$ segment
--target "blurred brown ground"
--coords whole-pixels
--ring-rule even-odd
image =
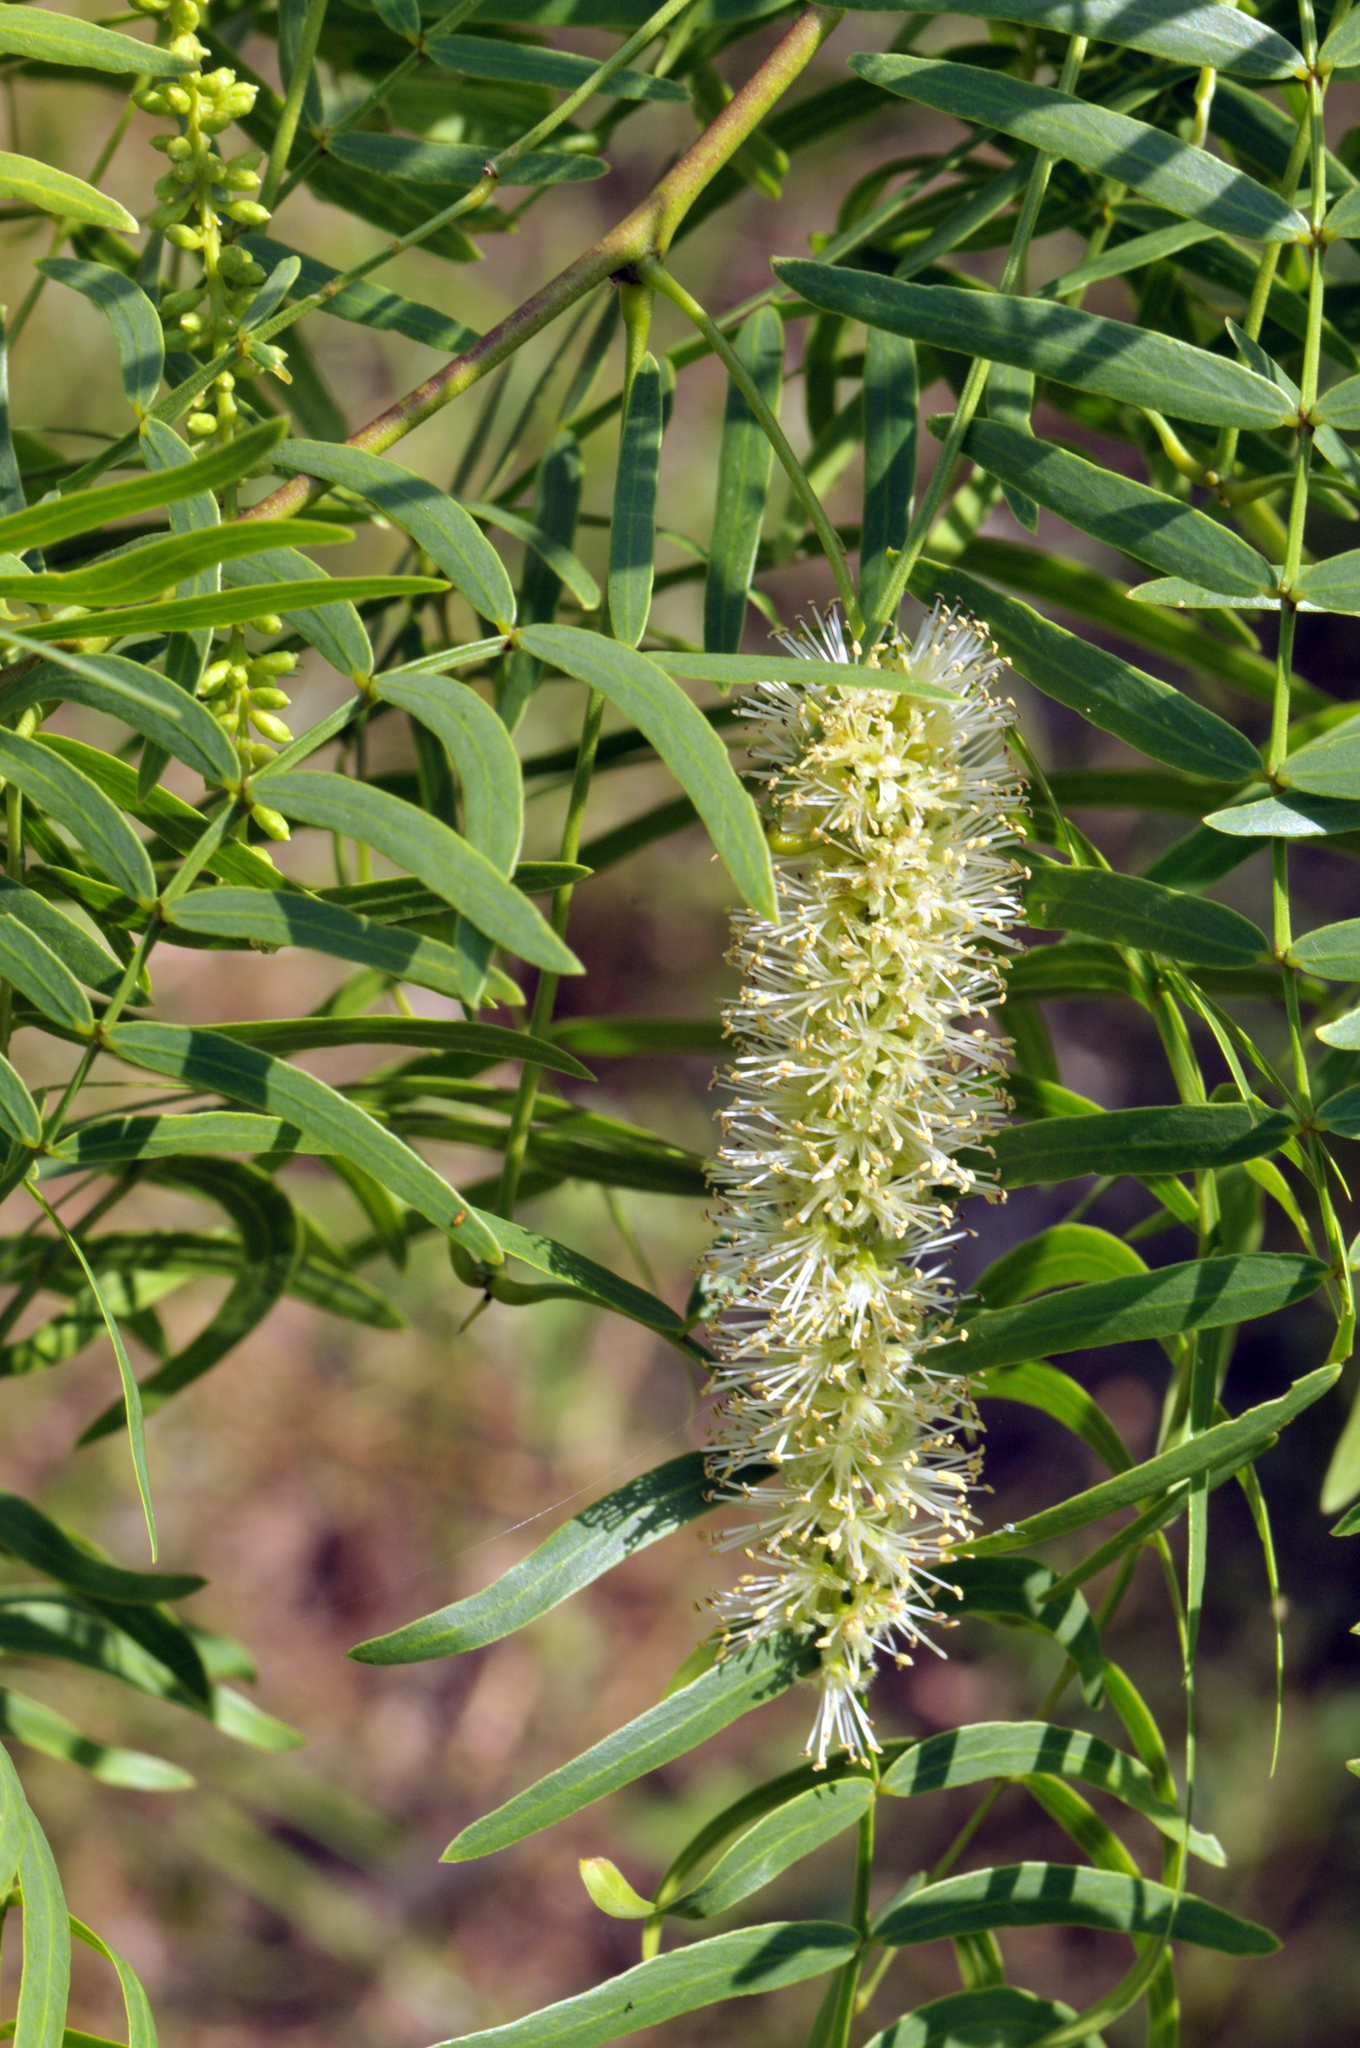
[[[98,1788],[73,1770],[20,1753],[25,1782],[58,1853],[73,1907],[128,1955],[150,1988],[167,2048],[419,2048],[578,1991],[636,1959],[636,1926],[600,1917],[579,1885],[576,1858],[608,1853],[644,1893],[696,1824],[801,1752],[807,1703],[787,1698],[627,1793],[487,1863],[442,1867],[438,1853],[463,1824],[649,1705],[708,1624],[695,1606],[731,1567],[690,1535],[653,1548],[519,1637],[455,1662],[379,1671],[346,1661],[349,1646],[486,1583],[594,1494],[704,1438],[701,1392],[675,1357],[632,1326],[560,1304],[490,1311],[460,1333],[473,1301],[426,1242],[404,1276],[372,1275],[411,1320],[405,1333],[374,1333],[287,1303],[251,1341],[150,1425],[164,1561],[210,1578],[187,1613],[248,1643],[260,1661],[259,1701],[306,1735],[296,1756],[257,1757],[170,1710],[46,1668],[18,1680],[100,1736],[159,1748],[196,1770],[199,1792],[160,1798]],[[1243,1966],[1185,1950],[1186,2042],[1210,2048],[1341,2048],[1360,2039],[1360,1791],[1342,1763],[1360,1750],[1357,1546],[1330,1543],[1314,1501],[1342,1409],[1334,1395],[1263,1462],[1288,1596],[1288,1682],[1281,1765],[1271,1780],[1272,1633],[1258,1548],[1239,1497],[1216,1495],[1200,1688],[1202,1731],[1197,1820],[1221,1834],[1230,1863],[1193,1881],[1288,1937],[1279,1957]],[[727,989],[724,881],[691,832],[625,863],[578,892],[571,936],[591,975],[563,992],[571,1010],[709,1014]],[[71,1456],[72,1439],[110,1395],[113,1362],[103,1345],[56,1372],[6,1387],[1,1481],[138,1563],[145,1543],[120,1440]],[[471,269],[410,255],[384,276],[483,329],[624,210],[687,127],[664,107],[624,126],[609,179],[553,194]],[[857,171],[938,131],[907,111],[798,160],[781,208],[749,194],[682,250],[678,270],[716,308],[761,287],[771,252],[800,252]],[[875,1692],[879,1728],[893,1734],[1032,1713],[1054,1670],[1043,1642],[969,1627]],[[121,430],[124,417],[105,329],[84,303],[51,288],[23,340],[11,374],[20,426]],[[165,952],[157,983],[165,1014],[199,1018],[300,1014],[339,978],[318,963]],[[1065,1081],[1114,1107],[1164,1096],[1157,1046],[1123,1008],[1065,1005],[1056,1021]],[[1099,1476],[1042,1417],[991,1404],[989,1519],[1016,1516]],[[312,321],[311,344],[352,426],[434,367],[427,350],[331,320]],[[601,1062],[595,1101],[706,1150],[710,1131],[706,1062]],[[663,467],[663,523],[705,532],[723,381],[705,364],[683,378]],[[1002,1939],[1014,1978],[1082,2006],[1126,1966],[1124,1945],[1092,1934],[1032,1932]],[[1145,1568],[1109,1639],[1178,1740],[1182,1700],[1165,1595]],[[109,95],[26,90],[10,145],[83,172],[115,112]],[[804,2038],[817,1993],[807,1987],[672,2023],[666,2042],[783,2048]],[[680,1303],[706,1227],[695,1205],[629,1194],[625,1208],[663,1295]],[[1306,1309],[1242,1345],[1228,1390],[1234,1408],[1268,1396],[1322,1354],[1323,1334]],[[1139,1452],[1150,1444],[1162,1381],[1154,1346],[1074,1362]],[[883,1892],[936,1856],[971,1805],[965,1793],[884,1816]],[[751,1902],[758,1918],[843,1915],[850,1877],[842,1841]],[[629,1273],[632,1259],[597,1191],[575,1187],[531,1207],[532,1220]],[[1068,1853],[1056,1829],[1011,1791],[975,1845],[978,1863]],[[1068,1206],[1061,1190],[979,1212],[960,1278]],[[897,1961],[870,2016],[876,2025],[957,1983],[947,1949],[936,1944]],[[295,196],[273,230],[340,265],[378,237]],[[1116,744],[1017,689],[1040,749],[1068,764],[1118,761]],[[1355,913],[1357,867],[1332,855],[1301,862],[1300,925]],[[1353,627],[1316,619],[1300,631],[1304,672],[1354,695]],[[660,771],[642,768],[600,782],[587,830],[600,830],[669,794]],[[476,399],[444,413],[397,452],[447,483]],[[1085,821],[1115,859],[1142,866],[1171,830],[1112,813]],[[338,1236],[363,1227],[338,1184],[303,1164],[290,1183]],[[99,2032],[121,2029],[110,1978],[83,1956],[74,2018]],[[571,737],[576,693],[553,686],[530,713],[526,751]],[[108,184],[135,209],[155,173],[138,121]],[[764,579],[786,617],[828,592],[817,566]],[[4,295],[16,305],[42,238],[3,230]],[[830,81],[879,25],[851,17],[813,75]],[[334,703],[340,681],[314,664],[301,678],[298,725]],[[204,1282],[169,1304],[172,1332],[196,1328],[221,1291]],[[590,443],[587,509],[607,510],[613,440]],[[143,1195],[128,1219],[217,1221],[199,1206]],[[332,570],[392,558],[394,537],[378,533],[327,557]],[[529,855],[555,851],[555,799],[530,805]],[[1259,916],[1267,880],[1254,862],[1223,893]],[[693,632],[698,601],[691,585],[660,601],[664,624]],[[1123,1229],[1139,1209],[1117,1193],[1092,1218]],[[1256,733],[1260,710],[1226,694],[1217,705]],[[1130,1820],[1128,1838],[1151,1871],[1153,1837]],[[488,1167],[472,1155],[440,1161],[465,1178]],[[1187,1254],[1175,1233],[1153,1241],[1156,1258]],[[854,469],[832,507],[855,516]],[[1110,2030],[1111,2048],[1140,2039],[1138,2021]],[[1044,267],[1073,261],[1076,247],[1048,245]],[[550,340],[516,374],[525,392]],[[1248,1018],[1269,1050],[1276,1020]],[[581,548],[599,567],[599,530]]]

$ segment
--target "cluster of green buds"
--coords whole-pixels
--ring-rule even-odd
[[[157,81],[135,96],[144,111],[177,118],[177,132],[155,136],[152,144],[169,159],[168,171],[153,188],[159,205],[146,222],[177,248],[200,256],[202,271],[196,283],[167,295],[160,308],[169,339],[190,351],[215,355],[231,344],[266,272],[229,238],[234,228],[264,226],[270,214],[252,195],[259,189],[260,152],[247,151],[223,160],[212,140],[253,108],[258,88],[240,81],[228,66],[207,73],[197,70],[178,79]],[[234,393],[238,375],[252,376],[266,354],[273,369],[277,350],[261,350],[254,361],[244,352],[234,371],[224,368],[186,425],[198,439],[231,435],[238,414]],[[199,0],[132,0],[139,12],[168,18],[171,52],[197,64],[207,53],[195,34],[201,18]]]
[[[293,734],[280,713],[287,710],[291,700],[279,683],[297,668],[298,655],[280,650],[252,655],[246,650],[243,627],[234,628],[222,656],[206,666],[196,692],[229,734],[235,745],[244,775],[272,760],[275,747],[290,744]],[[269,837],[280,840],[290,837],[286,820],[265,805],[254,804],[251,815]],[[266,615],[251,622],[257,630],[273,634],[282,630],[282,620]]]

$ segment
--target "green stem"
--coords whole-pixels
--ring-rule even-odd
[[[286,94],[276,131],[266,174],[259,196],[259,204],[272,211],[276,204],[300,121],[307,89],[312,77],[328,0],[307,0],[298,43]]]
[[[840,1971],[815,2024],[810,2048],[847,2048],[850,2031],[858,2007],[857,1998],[863,1955],[863,1948]],[[868,1940],[875,1829],[875,1806],[871,1803],[858,1824],[852,1923],[863,1939]]]
[[[601,693],[592,689],[588,696],[569,801],[562,831],[559,858],[566,863],[576,863],[593,773],[605,701]],[[526,1063],[522,1069],[506,1143],[502,1173],[493,1212],[512,1217],[527,1149],[541,1069]],[[527,1027],[529,1034],[540,1038],[550,1025],[560,976],[545,969],[540,971]],[[558,937],[565,937],[573,893],[571,884],[554,892],[550,922]]]
[[[820,540],[833,573],[852,635],[859,636],[862,618],[846,551],[772,410],[730,342],[695,299],[654,259],[650,258],[636,265],[639,276],[683,311],[718,355],[774,449]]]
[[[895,617],[949,487],[967,432],[984,394],[990,363],[977,357],[970,368],[939,457],[912,520],[901,551],[870,615],[864,622],[865,637],[871,640]],[[1014,295],[1020,283],[1030,243],[1056,157],[1040,152],[1035,158],[998,289],[1001,294]],[[1087,39],[1079,35],[1071,37],[1058,87],[1067,94],[1073,91],[1086,53]]]
[[[22,828],[23,806],[22,792],[13,784],[6,784],[5,792],[7,836],[6,873],[10,880],[22,883],[24,868],[22,849]],[[0,1053],[8,1054],[12,1023],[13,988],[7,979],[0,982]]]

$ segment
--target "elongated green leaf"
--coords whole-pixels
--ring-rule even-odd
[[[1010,1250],[990,1265],[973,1285],[973,1291],[987,1308],[1002,1307],[1056,1287],[1135,1274],[1146,1270],[1145,1263],[1132,1247],[1105,1231],[1078,1223],[1057,1224]]]
[[[111,880],[139,905],[149,906],[156,896],[155,876],[145,849],[110,799],[46,741],[24,738],[9,732],[0,732],[0,771],[84,846]]]
[[[553,1043],[551,1060],[543,1058],[551,1042],[496,1026],[473,1025],[433,1018],[362,1015],[244,1021],[219,1027],[223,1036],[282,1056],[302,1050],[364,1044],[386,1047],[417,1046],[476,1060],[486,1066],[507,1058],[525,1058],[583,1078],[593,1078],[581,1065],[564,1065],[572,1056]]]
[[[479,334],[451,316],[366,281],[358,281],[324,299],[318,311],[354,324],[397,332],[448,354],[457,354],[476,342]],[[312,257],[289,249],[286,245],[261,235],[245,234],[239,242],[262,266],[271,270],[281,261],[297,255],[300,265],[298,284],[300,293],[312,295],[332,283],[341,274]]]
[[[1286,802],[1293,801],[1296,794],[1353,801],[1360,799],[1360,730],[1355,730],[1355,721],[1349,720],[1341,728],[1297,750],[1287,758],[1277,780],[1287,793]]]
[[[1071,869],[1047,865],[1033,870],[1025,889],[1026,914],[1032,927],[1079,932],[1118,945],[1148,951],[1189,965],[1231,967],[1259,964],[1270,955],[1266,937],[1253,922],[1222,904],[1168,889],[1147,880],[1095,869]]]
[[[313,605],[300,604],[295,600],[279,610],[287,623],[313,645],[338,672],[361,684],[368,680],[373,670],[373,652],[361,618],[351,601],[323,602]],[[290,584],[329,580],[324,570],[293,547],[268,548],[223,564],[223,580],[235,590],[255,585]]]
[[[1268,837],[1313,838],[1354,831],[1360,827],[1360,801],[1291,792],[1234,805],[1208,814],[1202,822],[1215,833],[1254,843],[1236,858],[1243,859]],[[1203,878],[1210,881],[1226,870],[1220,867]]]
[[[48,214],[56,220],[70,220],[121,232],[137,232],[138,222],[122,205],[78,178],[32,158],[10,152],[0,152],[0,195]]]
[[[614,637],[623,645],[636,649],[643,635],[650,611],[654,570],[656,498],[663,428],[661,373],[654,356],[646,353],[637,367],[627,395],[615,481],[611,521],[608,588],[609,614]]]
[[[166,470],[111,486],[101,486],[17,510],[0,519],[0,551],[20,552],[101,527],[112,520],[166,505],[201,492],[224,488],[261,462],[287,431],[283,421],[268,421],[195,459],[192,470]]]
[[[721,740],[679,686],[649,658],[582,629],[564,626],[535,626],[523,628],[518,637],[528,651],[595,688],[638,726],[694,803],[725,866],[746,902],[769,919],[778,916],[768,847],[753,802],[738,779]]]
[[[1324,1276],[1318,1261],[1297,1255],[1240,1254],[1183,1263],[1138,1276],[1082,1286],[1009,1308],[983,1312],[970,1321],[966,1340],[956,1338],[935,1350],[933,1369],[970,1371],[1019,1361],[1031,1356],[1164,1336],[1194,1328],[1216,1328],[1270,1314],[1314,1292]]]
[[[1099,1636],[1084,1598],[1077,1587],[1061,1588],[1057,1573],[1031,1557],[952,1555],[949,1560],[949,1578],[936,1585],[935,1596],[942,1619],[977,1614],[1050,1635],[1066,1652],[1078,1671],[1084,1696],[1091,1705],[1100,1699],[1104,1681],[1104,1660]]]
[[[979,1399],[995,1398],[1012,1400],[1045,1412],[1079,1437],[1114,1473],[1128,1469],[1133,1461],[1119,1433],[1093,1398],[1068,1375],[1044,1361],[1029,1361],[1015,1366],[995,1368],[977,1376],[973,1386]],[[1056,1230],[1081,1228],[1081,1226],[1055,1226]]]
[[[83,1734],[77,1727],[49,1707],[7,1688],[0,1690],[0,1732],[38,1752],[78,1766],[103,1783],[121,1788],[158,1792],[189,1790],[195,1782],[190,1774],[174,1764],[144,1752],[108,1746]]]
[[[1360,981],[1360,919],[1352,919],[1317,929],[1294,941],[1287,956],[1290,963],[1311,974],[1338,981]]]
[[[202,1589],[206,1582],[197,1575],[132,1572],[111,1564],[83,1537],[78,1543],[59,1525],[20,1497],[0,1492],[0,1551],[16,1558],[91,1599],[123,1603],[154,1603],[182,1599]]]
[[[852,56],[851,69],[880,87],[986,129],[998,129],[1038,149],[1074,163],[1096,176],[1117,179],[1170,211],[1207,223],[1220,231],[1265,242],[1306,240],[1308,225],[1297,210],[1265,186],[1206,152],[1120,112],[1002,72],[930,58],[892,54]]]
[[[84,743],[58,734],[43,733],[40,748],[62,764],[69,764],[101,796],[149,825],[176,850],[187,851],[200,841],[204,824],[202,813],[158,786],[138,795],[138,775],[127,763]],[[270,890],[287,887],[285,878],[273,864],[242,843],[226,840],[208,860],[209,870],[237,884]],[[58,875],[53,871],[62,888],[93,912],[116,922],[137,923],[136,912],[106,884],[65,869]]]
[[[485,1220],[508,1257],[515,1258],[547,1277],[549,1285],[523,1289],[498,1274],[468,1276],[500,1298],[513,1301],[552,1298],[572,1298],[618,1313],[653,1330],[694,1355],[687,1343],[685,1323],[667,1304],[567,1246],[513,1222],[488,1216]]]
[[[922,1888],[874,1922],[871,1937],[887,1946],[903,1946],[952,1935],[1005,1926],[1075,1925],[1135,1935],[1169,1936],[1236,1955],[1271,1954],[1279,1944],[1270,1932],[1190,1894],[1178,1894],[1160,1883],[1115,1872],[1046,1863],[1024,1863],[973,1872]]]
[[[717,489],[704,600],[704,645],[710,651],[735,651],[740,645],[746,618],[747,595],[755,563],[773,460],[773,448],[737,385],[729,380],[724,424],[718,459]],[[736,338],[736,354],[767,404],[777,415],[782,385],[784,341],[783,323],[771,307],[763,307],[749,315]]]
[[[164,337],[158,312],[136,282],[124,272],[109,265],[62,257],[49,257],[35,265],[44,275],[81,293],[104,312],[112,328],[118,352],[125,395],[139,417],[150,407],[156,396],[164,369]],[[0,42],[3,38],[3,22],[0,18]]]
[[[573,91],[592,78],[599,67],[596,60],[555,50],[475,36],[448,34],[429,36],[424,47],[431,58],[446,69],[470,77],[542,85]],[[600,84],[599,91],[607,96],[624,99],[686,101],[689,96],[680,82],[622,68]]]
[[[1216,1424],[1179,1446],[1002,1532],[969,1542],[964,1548],[989,1563],[1000,1554],[1067,1534],[1116,1509],[1148,1499],[1201,1473],[1235,1467],[1335,1384],[1337,1368],[1325,1366],[1299,1380],[1277,1401],[1261,1404],[1230,1421]]]
[[[448,826],[381,790],[329,772],[288,770],[257,781],[268,802],[288,819],[357,838],[411,872],[491,938],[525,960],[559,973],[580,972],[580,964],[528,899],[500,874],[488,859]]]
[[[1230,529],[1186,504],[1042,440],[994,420],[973,422],[964,451],[999,480],[1014,486],[1102,542],[1172,574],[1189,575],[1219,591],[1247,596],[1273,591],[1276,577],[1269,563]]]
[[[502,720],[471,688],[409,673],[379,676],[374,685],[377,697],[404,710],[443,741],[457,771],[463,803],[464,830],[469,843],[504,875],[510,875],[520,850],[523,831],[523,793],[519,761]]]
[[[469,1254],[497,1265],[502,1257],[493,1231],[416,1153],[311,1074],[213,1032],[166,1024],[120,1024],[105,1033],[108,1050],[128,1062],[219,1093],[295,1124],[324,1151],[340,1153],[379,1179],[388,1189],[467,1247]]]
[[[175,78],[194,70],[193,60],[80,19],[35,9],[16,10],[13,15],[0,15],[0,50],[35,62],[66,65],[112,73],[144,73],[152,77]]]
[[[897,2020],[872,2038],[865,2048],[1026,2048],[1077,2017],[1073,2009],[1059,2002],[1046,2000],[1018,1987],[995,1985],[954,1993],[933,2000]],[[1099,2036],[1091,2035],[1083,2048],[1102,2048]]]
[[[1360,376],[1352,376],[1323,393],[1316,402],[1315,413],[1318,419],[1335,428],[1353,431],[1360,427]],[[1353,195],[1348,195],[1354,211],[1360,211]]]
[[[1346,614],[1360,613],[1360,550],[1354,550],[1305,566],[1299,573],[1295,585],[1301,609]]]
[[[1353,26],[1348,32],[1344,16],[1328,34],[1319,52],[1320,63],[1325,66],[1348,66],[1354,64],[1360,56],[1360,42],[1357,38],[1357,29]]]
[[[129,633],[179,632],[239,623],[317,603],[317,585],[309,579],[228,590],[207,596],[176,599],[102,611],[80,622],[82,629],[110,638]],[[328,579],[325,594],[326,602],[364,602],[438,594],[448,586],[436,578],[401,576],[354,577]],[[73,621],[68,619],[24,620],[20,633],[0,627],[0,637],[21,644],[71,638]]]
[[[1360,1011],[1355,1011],[1317,1028],[1317,1035],[1324,1043],[1341,1049],[1350,1050],[1360,1049]]]
[[[868,615],[875,615],[876,597],[890,570],[889,554],[903,545],[909,521],[917,467],[918,374],[914,344],[881,329],[870,328],[866,340],[863,391],[864,449],[864,479],[860,553],[861,600]]]
[[[22,1144],[35,1148],[42,1142],[42,1124],[38,1109],[21,1077],[8,1060],[0,1054],[0,1126],[9,1137]]]
[[[463,1830],[444,1853],[444,1861],[463,1861],[489,1854],[544,1828],[685,1753],[745,1713],[786,1690],[809,1662],[807,1652],[783,1635],[738,1651],[580,1756]]]
[[[285,472],[313,475],[364,496],[406,531],[480,615],[507,632],[515,621],[514,596],[505,567],[472,518],[457,501],[423,479],[392,462],[347,447],[315,441],[292,440],[284,443],[271,458]]]
[[[532,554],[568,589],[584,610],[595,610],[602,600],[599,586],[579,558],[543,528],[497,504],[475,499],[464,499],[464,506],[476,519],[495,526],[523,541]]]
[[[149,2000],[135,1973],[125,1959],[79,1919],[70,1915],[70,1930],[81,1942],[92,1949],[111,1965],[117,1975],[123,1996],[128,2029],[128,2048],[157,2048],[157,2036]]]
[[[1185,0],[969,0],[956,11],[974,17],[1018,23],[1140,50],[1180,63],[1214,68],[1245,78],[1269,80],[1301,76],[1300,51],[1262,23],[1246,16],[1220,17],[1216,7]],[[848,0],[853,9],[868,11],[911,11],[907,0]]]
[[[219,888],[191,892],[173,905],[170,928],[271,946],[295,945],[357,963],[459,999],[474,999],[478,992],[477,979],[454,948],[396,926],[381,924],[299,893]]]
[[[1285,424],[1291,416],[1284,393],[1253,371],[1171,337],[1040,300],[994,295],[944,286],[922,286],[868,272],[840,268],[803,259],[775,259],[780,281],[813,305],[946,350],[1012,364],[1059,383],[1203,423],[1270,429]]]
[[[1170,1840],[1186,1840],[1185,1818],[1176,1806],[1159,1797],[1153,1776],[1142,1762],[1093,1735],[1039,1721],[982,1723],[936,1735],[911,1746],[883,1773],[880,1790],[895,1796],[909,1796],[978,1782],[989,1777],[1020,1777],[1036,1772],[1087,1783],[1113,1796],[1148,1819]],[[1222,1850],[1209,1838],[1191,1831],[1192,1846],[1210,1862],[1223,1864]]]
[[[720,1052],[726,1041],[718,1018],[619,1017],[565,1019],[552,1025],[552,1042],[582,1055],[597,1057],[624,1057],[688,1053],[705,1054]]]
[[[18,1871],[23,1904],[22,1958],[23,1962],[13,2040],[16,2048],[61,2048],[70,1976],[70,1922],[57,1868],[45,1835],[25,1802],[20,1808],[25,1820],[25,1840]],[[10,1798],[24,1799],[9,1756],[0,1751],[0,1766]]]
[[[190,1115],[138,1115],[105,1117],[80,1126],[49,1148],[51,1158],[87,1166],[194,1155],[286,1151],[306,1152],[310,1149],[299,1127],[281,1119],[236,1112],[203,1111]]]
[[[349,1654],[362,1663],[405,1663],[452,1655],[496,1641],[542,1615],[637,1550],[692,1522],[712,1506],[712,1489],[701,1453],[687,1453],[609,1493],[566,1523],[534,1551],[485,1590],[356,1647]]]
[[[1260,773],[1259,756],[1246,737],[1225,721],[1161,682],[1042,618],[1029,606],[994,591],[965,572],[922,561],[909,582],[912,593],[926,603],[938,596],[987,622],[1000,651],[1035,687],[1147,754],[1188,773],[1237,782]]]
[[[1214,1104],[1105,1112],[1098,1116],[1055,1117],[995,1132],[988,1144],[996,1159],[1000,1184],[1009,1188],[1062,1181],[1090,1174],[1157,1176],[1226,1165],[1277,1151],[1297,1131],[1294,1119],[1281,1112],[1258,1111],[1246,1104]]]
[[[128,604],[151,596],[224,560],[251,552],[258,541],[263,546],[285,534],[309,545],[321,545],[353,539],[350,531],[317,521],[265,522],[213,525],[141,543],[91,567],[65,573],[0,576],[0,597],[96,607],[120,599]]]
[[[469,188],[479,182],[485,171],[486,151],[469,145],[372,132],[359,132],[330,138],[327,152],[340,161],[370,170],[415,181],[425,191],[442,186]],[[603,159],[578,153],[531,151],[508,162],[498,183],[508,186],[543,186],[595,180],[607,174],[609,166]]]
[[[818,685],[871,689],[938,702],[954,702],[956,694],[943,687],[920,680],[895,669],[826,661],[794,653],[782,647],[767,654],[751,655],[662,650],[650,651],[647,657],[671,675],[712,682],[721,688],[738,687],[778,680],[804,684],[814,679]]]
[[[649,1959],[598,1987],[516,2022],[461,2037],[439,2048],[560,2048],[590,2048],[723,2000],[776,1989],[838,1968],[855,1954],[859,1938],[852,1928],[827,1922],[775,1923],[735,1931]]]
[[[15,918],[0,918],[0,975],[22,992],[41,1012],[69,1030],[84,1035],[93,1029],[93,1012],[83,989],[69,970],[34,932]]]
[[[158,744],[213,785],[235,784],[240,772],[236,752],[223,727],[200,702],[144,664],[117,655],[78,655],[55,650],[52,658],[0,689],[0,715],[17,714],[32,704],[53,700],[79,703],[119,719]]]
[[[786,1869],[856,1823],[875,1801],[875,1785],[866,1777],[849,1777],[815,1786],[774,1810],[743,1835],[699,1884],[666,1908],[672,1914],[687,1919],[705,1919],[722,1913],[768,1883]]]

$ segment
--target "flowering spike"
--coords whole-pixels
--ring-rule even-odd
[[[1002,961],[1020,914],[1015,817],[1025,798],[1002,739],[1011,712],[989,692],[1003,668],[981,625],[937,605],[911,646],[895,636],[869,662],[954,691],[954,703],[818,683],[818,662],[849,660],[840,616],[831,612],[787,644],[809,662],[806,683],[763,683],[752,694],[782,908],[778,923],[737,912],[733,955],[744,984],[723,1020],[738,1047],[712,1180],[720,1198],[702,1282],[715,1319],[722,1407],[709,1467],[722,1499],[754,1506],[758,1519],[723,1533],[718,1547],[746,1547],[760,1569],[717,1598],[728,1646],[790,1628],[820,1651],[821,1701],[808,1747],[820,1767],[838,1746],[861,1760],[877,1745],[862,1699],[878,1650],[915,1647],[936,1612],[941,1566],[972,1518],[966,1503],[981,1457],[964,1439],[979,1427],[964,1379],[931,1371],[930,1353],[947,1332],[952,1290],[938,1258],[961,1233],[951,1227],[958,1202],[973,1192],[996,1196],[975,1154],[1006,1114],[999,1042],[971,1024],[1003,998]]]

